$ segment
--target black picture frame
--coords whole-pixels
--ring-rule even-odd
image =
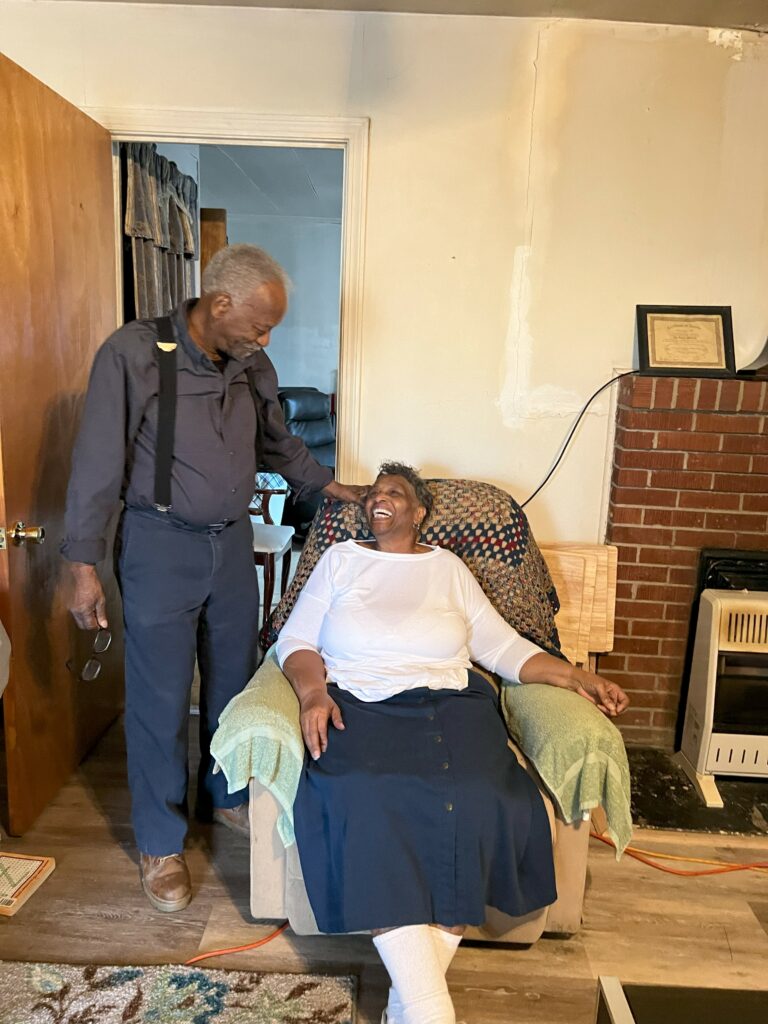
[[[731,377],[736,374],[731,306],[681,306],[637,305],[636,310],[640,374],[658,376]]]

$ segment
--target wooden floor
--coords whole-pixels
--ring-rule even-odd
[[[627,858],[617,865],[611,851],[594,842],[591,854],[583,930],[569,941],[544,939],[527,949],[461,947],[448,976],[459,1019],[467,1024],[593,1024],[596,976],[615,975],[628,982],[757,989],[768,989],[768,874],[741,872],[707,878],[683,879],[668,875]],[[247,842],[218,827],[194,827],[188,847],[195,892],[193,903],[182,914],[164,915],[151,910],[140,889],[130,826],[121,731],[115,726],[23,839],[3,839],[2,849],[55,856],[56,871],[13,919],[0,918],[0,959],[131,964],[181,962],[203,951],[255,941],[271,928],[249,919]],[[368,937],[300,938],[287,933],[260,950],[209,960],[209,966],[262,970],[352,972],[360,977],[360,1022],[378,1024],[388,982]],[[738,862],[768,859],[768,839],[649,831],[637,833],[634,845],[679,854]]]

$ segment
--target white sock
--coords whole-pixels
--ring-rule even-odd
[[[395,929],[374,937],[373,941],[389,973],[394,988],[400,1000],[401,1014],[399,1019],[402,1024],[455,1024],[455,1015],[430,925],[414,925]]]
[[[445,931],[435,926],[431,926],[431,935],[443,974],[447,972],[463,936]],[[394,987],[390,987],[388,996],[387,1011],[388,1024],[402,1024],[403,1007],[399,995]]]

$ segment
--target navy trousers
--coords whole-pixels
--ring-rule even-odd
[[[247,790],[228,795],[224,773],[214,775],[209,743],[225,705],[245,686],[256,668],[259,596],[252,551],[252,529],[247,516],[221,529],[192,528],[159,513],[127,509],[123,516],[117,566],[122,595],[125,632],[126,694],[125,729],[133,824],[139,851],[159,857],[181,852],[187,830],[188,736],[190,696],[196,655],[201,677],[200,712],[200,762],[196,810],[207,817],[213,807],[233,807],[247,800]]]

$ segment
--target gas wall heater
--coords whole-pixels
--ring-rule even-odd
[[[714,776],[768,777],[768,593],[706,589],[701,592],[681,748],[677,758],[708,807],[723,807]]]

